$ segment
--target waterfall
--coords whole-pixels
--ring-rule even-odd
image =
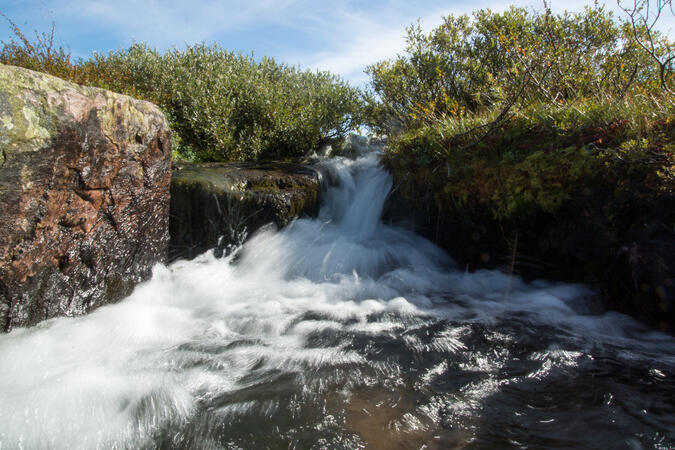
[[[379,155],[370,152],[355,159],[336,158],[323,161],[327,187],[318,219],[298,219],[283,230],[261,229],[231,256],[219,259],[209,252],[193,260],[154,267],[153,277],[118,304],[105,306],[84,317],[54,319],[0,336],[0,448],[362,448],[370,443],[375,448],[447,448],[472,444],[493,447],[532,443],[546,447],[668,446],[673,444],[675,340],[615,312],[593,313],[594,293],[585,286],[523,281],[495,271],[468,273],[455,269],[451,257],[422,237],[379,221],[392,181],[390,175],[377,165]]]

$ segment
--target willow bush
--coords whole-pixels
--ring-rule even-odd
[[[675,56],[675,45],[667,37],[640,25],[634,27],[628,22],[615,21],[613,14],[597,4],[580,12],[553,14],[549,8],[539,12],[513,7],[503,13],[480,10],[468,15],[445,17],[442,25],[425,35],[419,25],[407,28],[408,51],[394,59],[378,62],[367,69],[371,76],[371,85],[375,93],[370,100],[371,124],[389,133],[434,122],[446,118],[462,118],[465,114],[487,112],[495,109],[516,108],[542,102],[556,107],[582,99],[590,101],[617,101],[633,95],[660,96],[663,90],[658,62],[639,43],[648,35],[656,56]],[[665,68],[665,80],[672,80],[674,60],[670,58]]]
[[[174,147],[180,157],[200,161],[219,161],[298,158],[326,143],[341,139],[362,122],[361,93],[337,76],[326,72],[303,70],[277,62],[267,57],[257,60],[251,56],[230,52],[216,45],[198,44],[161,53],[143,44],[134,44],[128,48],[103,54],[94,53],[90,58],[72,62],[69,52],[53,44],[53,34],[37,34],[34,42],[27,38],[14,23],[8,20],[17,39],[2,43],[0,62],[45,72],[85,85],[100,87],[154,102],[163,109],[174,132]]]
[[[367,107],[370,125],[391,137],[384,161],[403,187],[439,210],[461,213],[486,212],[498,221],[519,221],[542,214],[556,214],[565,203],[579,197],[580,192],[604,192],[609,203],[630,197],[637,203],[675,193],[675,97],[672,93],[675,63],[675,42],[656,31],[651,20],[641,20],[640,1],[631,20],[618,20],[598,4],[575,13],[553,14],[549,9],[534,11],[513,7],[501,14],[483,10],[467,15],[445,17],[441,26],[425,34],[418,25],[408,28],[408,52],[391,60],[381,61],[369,67],[372,88]]]

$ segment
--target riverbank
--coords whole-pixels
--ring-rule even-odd
[[[590,105],[577,104],[578,109],[545,107],[546,116],[535,109],[519,114],[470,148],[462,150],[462,145],[448,129],[453,124],[441,123],[412,130],[392,140],[382,163],[393,172],[397,201],[404,203],[403,210],[413,209],[420,231],[443,247],[468,269],[496,268],[531,279],[540,278],[587,283],[602,290],[606,306],[632,315],[660,328],[672,330],[675,323],[675,262],[666,250],[675,244],[675,179],[674,175],[675,123],[672,109],[664,109],[648,121],[642,116],[627,116],[630,105],[624,109],[608,105],[591,121],[582,109]],[[391,219],[396,219],[397,208],[394,204]],[[632,258],[625,253],[634,248]],[[473,137],[464,135],[464,142]],[[444,158],[433,157],[442,153]]]
[[[378,217],[391,186],[391,176],[379,166],[375,154],[352,160],[337,158],[322,162],[329,181],[318,219],[303,218],[280,230],[266,229],[249,239],[237,253],[218,259],[211,251],[191,260],[156,266],[151,280],[138,286],[126,300],[100,308],[87,316],[52,319],[37,327],[17,329],[0,337],[0,443],[7,447],[92,448],[325,448],[350,450],[357,448],[508,448],[514,442],[548,448],[618,448],[628,443],[647,448],[672,446],[672,397],[675,390],[675,340],[618,313],[596,311],[592,293],[583,286],[541,282],[528,284],[497,271],[467,273],[434,244],[411,232],[381,223]]]
[[[675,247],[675,73],[675,46],[669,36],[658,31],[644,2],[639,2],[620,19],[598,4],[577,12],[554,13],[548,6],[539,11],[513,7],[503,12],[480,10],[468,15],[449,15],[436,29],[424,33],[420,27],[408,27],[406,52],[368,67],[378,99],[369,101],[375,129],[391,137],[383,162],[393,173],[398,196],[415,210],[421,229],[471,270],[495,268],[530,279],[541,278],[589,283],[604,292],[606,307],[629,313],[666,330],[675,326],[675,262],[668,249]],[[667,13],[666,6],[656,5],[651,14]]]

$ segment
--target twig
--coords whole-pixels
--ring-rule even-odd
[[[516,255],[517,251],[518,244],[519,230],[516,230],[514,241],[511,258],[509,272],[509,282],[507,286],[507,289],[505,293],[505,300],[508,300],[510,294],[511,286],[512,288],[513,277],[515,270]]]
[[[472,142],[459,148],[462,150],[473,147],[479,143],[493,132],[497,128],[501,125],[513,106],[523,93],[531,78],[529,74],[523,83],[520,90],[502,110],[496,119],[490,123],[484,124],[462,134],[466,134],[477,129],[487,126],[489,127],[487,132]]]

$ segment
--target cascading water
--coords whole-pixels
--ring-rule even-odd
[[[392,179],[377,166],[377,155],[371,154],[352,160],[338,158],[322,163],[336,184],[328,188],[318,220],[299,219],[285,229],[260,231],[235,254],[219,260],[208,253],[194,260],[156,267],[152,278],[121,303],[101,308],[86,317],[56,319],[0,337],[0,448],[364,448],[543,447],[614,448],[669,448],[675,444],[675,339],[647,329],[623,315],[593,309],[593,293],[581,286],[540,282],[528,284],[498,272],[464,273],[453,268],[451,259],[431,243],[407,231],[382,224],[379,219]]]

